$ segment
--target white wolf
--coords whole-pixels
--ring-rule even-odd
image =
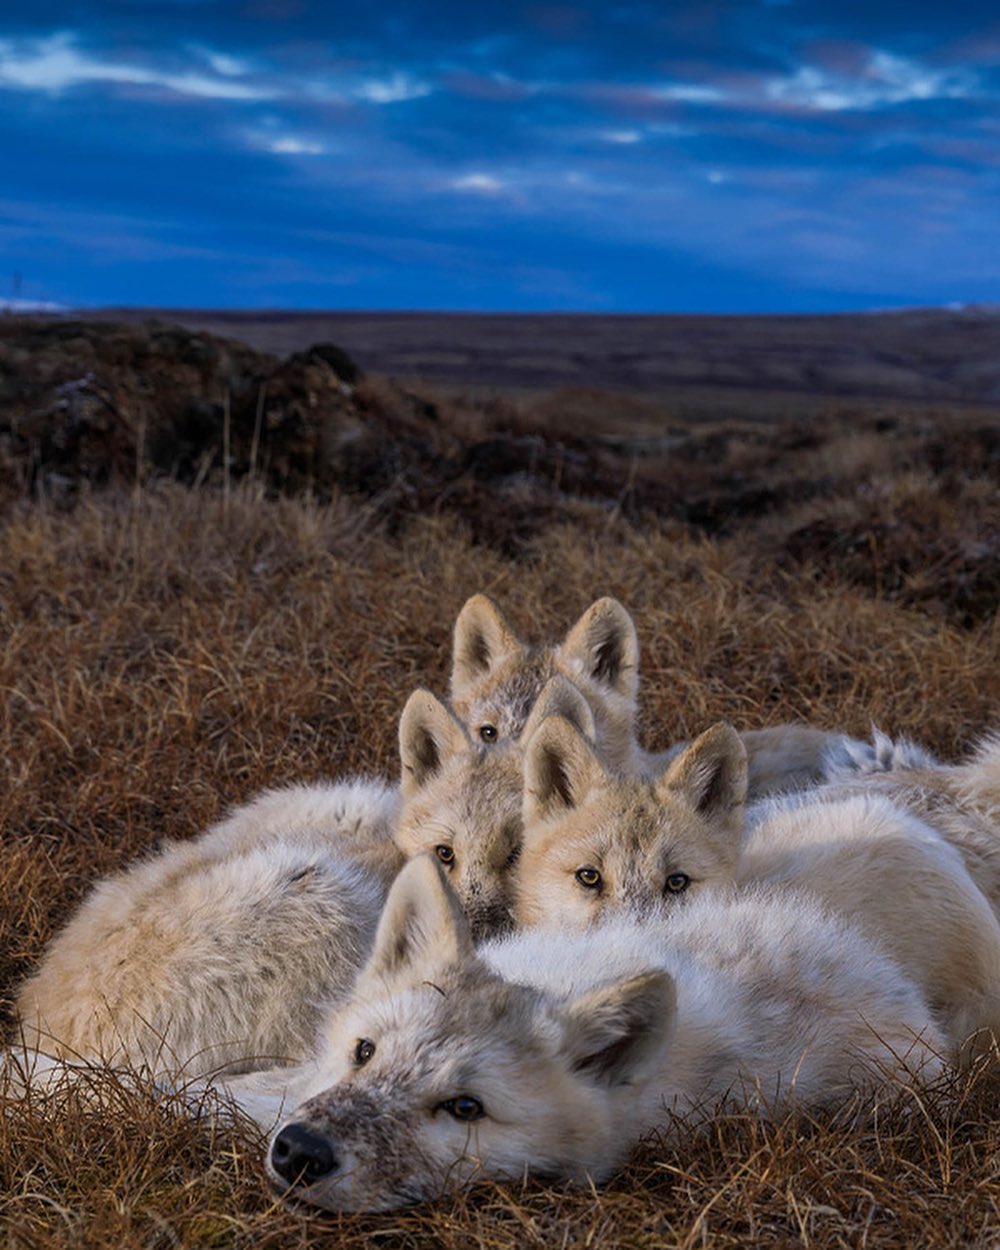
[[[987,735],[961,764],[953,765],[940,764],[929,753],[907,739],[891,739],[874,729],[871,745],[846,742],[833,745],[826,765],[826,783],[819,792],[828,799],[861,794],[879,794],[932,824],[961,854],[968,870],[1000,919],[1000,732]]]
[[[563,677],[556,676],[547,681],[530,712],[522,739],[488,748],[471,736],[450,709],[428,691],[415,691],[406,706],[400,726],[403,801],[394,840],[407,859],[423,852],[433,853],[444,866],[477,938],[498,933],[513,924],[514,870],[522,845],[523,744],[548,715],[559,714],[590,739],[594,734],[594,719],[581,693]]]
[[[1000,925],[958,854],[939,829],[884,795],[831,787],[762,800],[746,811],[746,756],[738,735],[724,723],[707,731],[654,781],[623,777],[608,770],[579,731],[556,716],[542,722],[526,748],[525,841],[517,873],[518,923],[585,927],[615,910],[645,908],[673,917],[678,907],[708,888],[750,883],[781,885],[809,891],[883,945],[924,992],[948,1038],[953,1056],[967,1056],[991,1045],[991,1032],[1000,1037]]]
[[[308,1054],[314,1042],[320,1004],[349,985],[370,947],[388,883],[402,859],[390,839],[400,802],[394,788],[375,782],[357,781],[329,787],[300,787],[264,795],[197,839],[176,844],[97,884],[47,950],[37,971],[19,990],[16,1006],[20,1034],[27,1049],[66,1060],[140,1066],[157,1073],[182,1071],[189,1076],[270,1066]],[[370,836],[384,858],[386,875],[371,870],[376,856],[367,845]],[[349,854],[352,841],[362,845],[357,860]]]
[[[545,682],[558,673],[577,685],[593,711],[597,752],[613,767],[628,773],[655,776],[685,745],[680,743],[662,754],[647,754],[636,738],[639,655],[638,639],[632,617],[620,602],[605,596],[591,605],[557,646],[529,647],[517,637],[492,599],[479,593],[470,598],[461,609],[454,628],[451,697],[453,708],[474,737],[488,744],[522,738],[530,712]],[[800,788],[820,780],[827,755],[838,749],[863,748],[843,735],[800,724],[785,724],[741,733],[749,758],[749,792],[756,795]]]
[[[266,792],[191,842],[177,843],[96,885],[18,994],[17,1014],[27,1048],[61,1058],[139,1064],[158,1072],[179,1071],[193,1077],[224,1068],[233,1072],[301,1058],[311,1050],[321,1005],[350,984],[370,946],[386,890],[406,858],[431,850],[445,866],[477,937],[512,925],[512,872],[521,838],[521,749],[513,744],[491,753],[473,743],[451,712],[428,691],[415,691],[400,719],[401,786],[365,778],[324,785],[299,785]],[[569,718],[582,732],[593,733],[593,722],[583,696],[561,677],[543,689],[529,727],[554,712]]]
[[[372,1211],[417,1201],[474,1177],[520,1178],[528,1169],[557,1177],[605,1179],[642,1135],[677,1112],[698,1122],[730,1099],[772,1114],[792,1103],[814,1108],[844,1100],[852,1092],[937,1075],[939,1040],[921,994],[890,959],[841,920],[792,892],[707,896],[684,910],[673,925],[624,919],[582,935],[542,930],[490,942],[475,952],[467,924],[440,868],[427,856],[407,864],[390,892],[371,957],[352,992],[324,1027],[322,1050],[291,1082],[292,1110],[270,1140],[267,1169],[276,1186],[321,1207]]]

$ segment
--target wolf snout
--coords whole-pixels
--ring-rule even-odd
[[[291,1123],[284,1126],[275,1137],[270,1151],[270,1162],[275,1172],[291,1185],[311,1185],[327,1176],[339,1166],[331,1145],[326,1138],[302,1123]]]

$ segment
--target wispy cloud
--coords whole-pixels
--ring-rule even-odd
[[[429,84],[406,73],[396,72],[384,78],[377,78],[363,81],[355,87],[352,93],[356,99],[376,104],[390,104],[411,101],[431,94],[432,88]]]
[[[0,87],[57,93],[81,86],[104,83],[156,88],[187,96],[238,101],[259,101],[271,98],[277,93],[263,84],[236,81],[233,74],[215,75],[194,71],[181,73],[89,55],[79,50],[72,34],[60,32],[48,37],[35,40],[0,40]]]
[[[500,193],[505,189],[505,183],[496,176],[481,172],[472,172],[452,179],[446,184],[450,189],[465,192],[493,195]]]
[[[653,98],[693,104],[713,104],[725,101],[727,94],[722,88],[705,84],[683,83],[656,84],[646,89]]]
[[[227,53],[222,53],[209,48],[196,46],[195,50],[203,56],[215,74],[226,77],[239,77],[250,73],[252,68],[248,62]]]
[[[160,53],[146,64],[107,52],[96,53],[83,50],[73,32],[63,31],[38,39],[0,40],[0,88],[57,94],[85,86],[114,86],[145,87],[186,97],[244,102],[257,102],[295,99],[362,103],[381,106],[416,100],[432,93],[431,83],[402,70],[368,77],[357,73],[303,77],[275,70],[263,74],[242,58],[199,45],[187,45],[185,52]],[[182,56],[187,56],[193,68],[175,67]]]
[[[976,93],[979,83],[976,73],[964,68],[932,68],[910,59],[879,50],[873,50],[859,74],[837,73],[811,65],[804,65],[788,76],[770,80],[765,87],[765,96],[771,100],[821,112],[865,111],[918,101],[966,98]]]
[[[268,138],[263,144],[266,150],[276,155],[294,155],[317,156],[325,154],[327,150],[325,146],[318,141],[291,135]]]
[[[598,132],[598,138],[607,143],[623,146],[630,146],[641,142],[643,137],[639,130],[629,129],[605,129]]]

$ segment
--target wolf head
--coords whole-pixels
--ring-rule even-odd
[[[706,884],[716,885],[734,882],[739,857],[747,783],[746,752],[736,731],[722,722],[704,733],[654,782],[624,777],[608,769],[578,730],[557,715],[542,721],[525,747],[523,816],[524,842],[516,877],[516,919],[520,925],[591,925],[615,909],[647,910],[674,906]]]
[[[593,712],[597,744],[603,756],[618,768],[632,770],[637,747],[634,732],[638,686],[639,649],[635,628],[628,611],[615,599],[603,597],[588,608],[557,647],[531,648],[518,639],[492,600],[478,593],[465,603],[455,624],[450,701],[475,741],[490,745],[521,738],[531,711],[545,683],[555,674],[563,674],[581,691]]]
[[[348,1000],[324,1029],[322,1053],[303,1100],[271,1139],[266,1167],[275,1186],[313,1204],[335,1210],[383,1210],[432,1197],[448,1187],[477,1177],[516,1178],[530,1170],[558,1176],[605,1176],[642,1130],[623,1116],[619,1099],[661,1064],[675,1010],[674,985],[668,974],[656,970],[590,990],[569,1003],[538,989],[505,981],[475,954],[467,921],[438,861],[422,855],[402,869],[388,896],[371,957]]]
[[[409,698],[401,718],[399,731],[403,802],[395,840],[407,859],[426,852],[434,855],[442,865],[478,939],[501,931],[512,924],[512,872],[521,849],[522,829],[523,752],[519,743],[507,741],[491,749],[473,740],[454,714],[427,690],[418,690]],[[556,675],[544,687],[530,712],[526,728],[529,733],[546,717],[556,713],[569,720],[582,734],[593,736],[595,722],[581,693],[564,678]]]

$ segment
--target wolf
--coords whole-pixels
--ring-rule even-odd
[[[589,740],[595,736],[595,721],[589,706],[577,688],[558,674],[547,681],[529,713],[522,738],[487,748],[481,740],[474,740],[453,712],[429,691],[419,690],[410,696],[400,722],[401,789],[402,803],[394,841],[406,860],[424,852],[433,854],[445,869],[477,939],[499,933],[513,924],[513,871],[522,847],[523,744],[546,717],[558,714]]]
[[[238,1072],[303,1058],[314,1044],[320,1005],[348,987],[368,952],[388,885],[403,859],[391,839],[400,804],[395,788],[374,780],[357,779],[337,785],[292,788],[263,795],[198,838],[170,844],[159,853],[99,882],[48,948],[37,971],[20,987],[15,1006],[20,1038],[26,1049],[62,1059],[144,1068],[152,1073],[181,1072],[192,1078],[223,1070]]]
[[[462,607],[454,627],[450,697],[453,708],[473,737],[488,745],[520,738],[543,684],[555,674],[562,674],[577,686],[593,711],[597,750],[609,765],[626,773],[655,777],[685,747],[682,742],[659,754],[645,752],[636,738],[639,655],[638,637],[630,614],[619,601],[605,596],[591,605],[557,646],[531,647],[520,641],[494,602],[483,594],[475,594]],[[756,795],[801,788],[821,779],[825,761],[834,751],[862,747],[847,736],[800,724],[785,724],[741,733],[748,752],[750,793]]]
[[[428,850],[446,869],[477,939],[512,926],[513,867],[521,846],[522,751],[515,743],[491,752],[474,743],[448,708],[427,690],[417,690],[407,700],[399,724],[401,784],[366,778],[269,790],[238,809],[194,841],[175,843],[96,886],[17,995],[17,1016],[27,1049],[61,1057],[140,1065],[157,1072],[182,1070],[193,1079],[220,1068],[234,1073],[299,1059],[311,1050],[319,1007],[350,984],[370,945],[386,891],[405,860]],[[582,696],[569,682],[557,677],[546,685],[529,720],[529,728],[557,713],[590,736],[594,721]]]
[[[827,798],[878,794],[933,825],[961,855],[969,873],[989,902],[1000,920],[1000,733],[987,734],[962,763],[948,766],[909,739],[892,739],[873,727],[871,744],[835,744],[828,754],[820,793]]]
[[[270,1138],[266,1167],[280,1191],[333,1210],[383,1210],[429,1198],[476,1177],[520,1178],[528,1171],[577,1180],[604,1181],[645,1133],[679,1115],[701,1126],[720,1105],[733,1102],[767,1116],[794,1105],[813,1109],[839,1103],[860,1089],[870,1092],[938,1075],[940,1040],[922,995],[892,960],[850,926],[803,895],[759,889],[742,895],[708,894],[682,911],[674,925],[623,917],[585,933],[542,929],[493,941],[477,948],[441,865],[426,855],[408,862],[390,891],[372,953],[349,998],[335,1009],[323,1027],[320,1052],[290,1080],[286,1099],[292,1107]]]
[[[611,912],[639,908],[673,920],[679,909],[706,890],[760,883],[808,891],[885,947],[926,996],[957,1060],[965,1062],[992,1046],[992,1034],[1000,1035],[1000,925],[957,850],[934,824],[883,794],[829,788],[760,800],[747,809],[746,752],[733,728],[722,723],[707,730],[653,782],[612,772],[573,725],[552,716],[541,723],[527,747],[525,763],[524,844],[517,872],[515,914],[520,925],[590,926]]]

